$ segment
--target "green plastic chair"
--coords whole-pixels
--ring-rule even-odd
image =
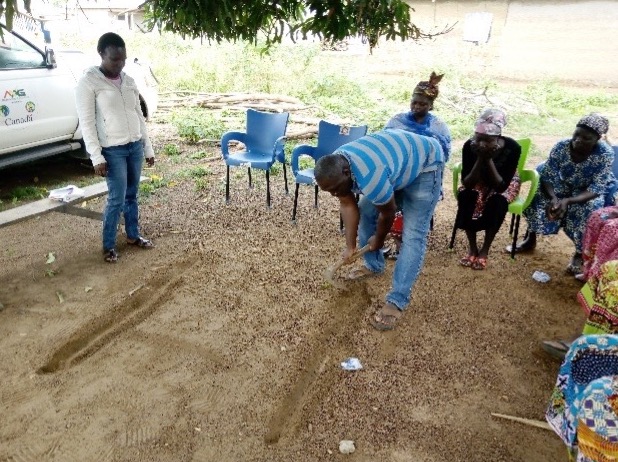
[[[519,231],[520,219],[523,212],[531,203],[538,188],[539,184],[539,173],[534,169],[524,169],[531,144],[531,140],[528,138],[517,140],[521,148],[521,152],[518,164],[517,169],[522,185],[527,182],[530,182],[530,189],[525,197],[521,194],[508,206],[508,213],[512,213],[509,233],[513,238],[511,249],[511,258],[515,259],[515,248]],[[462,163],[460,162],[453,165],[452,169],[453,173],[453,193],[456,199],[458,192],[462,167]],[[450,242],[449,249],[453,250],[457,229],[456,224],[454,224]]]

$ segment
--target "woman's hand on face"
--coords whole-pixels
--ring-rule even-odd
[[[107,172],[107,166],[106,162],[104,162],[94,166],[94,170],[95,174],[100,176],[105,177]]]

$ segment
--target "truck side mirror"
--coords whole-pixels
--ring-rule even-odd
[[[54,50],[46,47],[45,52],[45,64],[48,69],[52,69],[57,67],[57,65]]]

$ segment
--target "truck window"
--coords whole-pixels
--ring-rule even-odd
[[[0,71],[13,69],[36,68],[45,67],[45,59],[43,54],[38,50],[16,35],[10,32],[5,28],[1,26],[3,30],[3,34],[0,38]]]

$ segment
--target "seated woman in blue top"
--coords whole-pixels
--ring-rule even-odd
[[[438,75],[433,71],[428,81],[420,81],[414,89],[410,105],[410,111],[396,115],[387,122],[385,129],[399,129],[409,131],[421,135],[435,138],[441,144],[446,163],[449,159],[451,150],[451,137],[450,132],[447,126],[441,119],[430,112],[433,108],[433,103],[439,94],[439,90],[438,86],[444,75]]]
[[[608,119],[598,114],[591,114],[580,119],[571,138],[558,142],[551,151],[548,159],[541,169],[541,184],[532,202],[523,214],[528,223],[528,229],[523,241],[516,246],[515,252],[531,251],[536,247],[536,234],[557,234],[561,227],[575,245],[575,252],[567,269],[568,273],[575,274],[581,273],[582,257],[582,242],[586,223],[592,212],[604,206],[606,189],[612,177],[611,171],[614,154],[611,147],[600,138],[607,133],[609,126]]]
[[[430,112],[433,108],[433,103],[439,94],[439,84],[445,74],[438,75],[433,71],[428,81],[421,81],[414,88],[410,105],[410,111],[397,114],[387,122],[385,129],[399,129],[434,138],[440,143],[444,156],[445,164],[449,160],[451,149],[451,136],[448,127],[441,119]],[[403,220],[402,213],[398,211],[391,234],[394,239],[396,248],[392,251],[387,247],[383,250],[393,258],[397,260],[401,243],[401,231]]]

